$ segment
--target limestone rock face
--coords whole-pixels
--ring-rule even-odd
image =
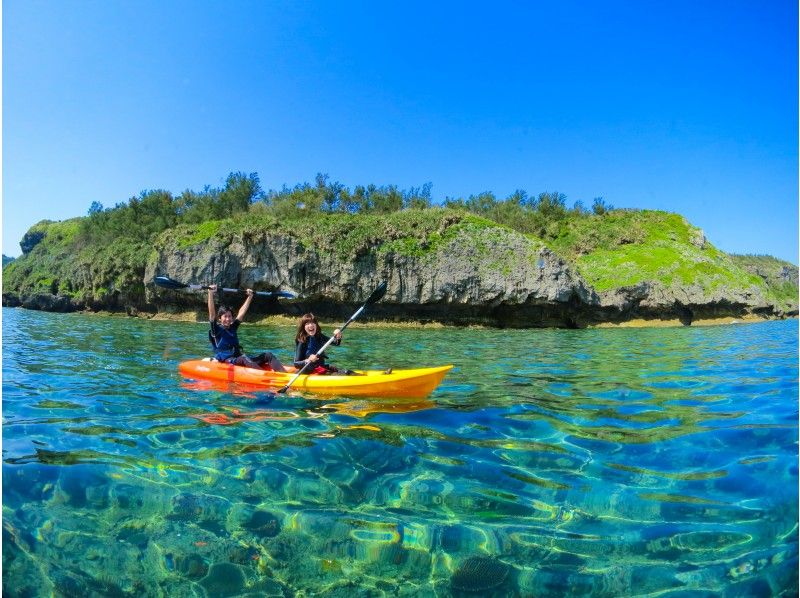
[[[597,304],[599,297],[565,261],[545,247],[511,231],[492,229],[484,231],[462,232],[434,251],[417,255],[377,249],[344,259],[334,253],[308,248],[291,236],[266,233],[245,243],[236,238],[227,245],[214,239],[185,249],[165,248],[147,265],[145,281],[157,275],[167,275],[179,281],[215,282],[231,286],[261,290],[283,289],[302,297],[304,303],[315,303],[331,309],[335,303],[348,308],[363,301],[382,280],[388,281],[387,293],[380,304],[370,309],[371,313],[385,317],[429,318],[457,322],[484,320],[490,323],[520,314],[542,319],[545,306]],[[534,324],[567,324],[559,307],[559,315]],[[148,285],[147,301],[156,303],[160,289]]]
[[[32,310],[56,312],[73,312],[81,307],[68,297],[46,293],[37,293],[26,296],[21,300],[14,297],[6,304],[6,295],[3,296],[4,305],[13,306],[19,306]]]
[[[298,310],[310,305],[318,315],[342,317],[351,313],[383,279],[389,283],[384,300],[370,308],[370,316],[386,319],[430,320],[521,327],[555,326],[576,327],[607,321],[624,321],[632,318],[678,319],[688,324],[694,319],[748,314],[779,315],[759,287],[744,289],[717,288],[711,291],[693,285],[669,288],[655,281],[598,293],[564,260],[542,244],[502,227],[460,231],[447,242],[427,252],[387,250],[383,245],[363,249],[346,258],[333,251],[322,251],[288,235],[265,232],[247,239],[233,238],[226,242],[214,238],[187,248],[164,246],[146,268],[145,282],[160,274],[182,281],[209,282],[259,290],[283,289],[298,295]],[[147,303],[159,304],[167,300],[160,288],[146,285]],[[197,307],[205,298],[196,295],[181,299]]]
[[[798,277],[798,268],[791,265],[779,265],[770,267],[763,265],[754,264],[747,268],[750,271],[759,276],[767,282],[779,282],[788,283],[797,286],[799,282]]]
[[[724,287],[709,291],[695,285],[691,285],[669,288],[657,282],[643,282],[636,285],[616,289],[600,294],[600,305],[613,311],[605,311],[610,320],[615,320],[614,312],[624,319],[631,317],[671,319],[676,318],[688,323],[697,318],[710,318],[751,313],[761,313],[765,315],[772,313],[774,307],[764,295],[761,289],[754,287],[747,289],[732,289]]]
[[[658,283],[648,282],[643,282],[631,287],[626,287],[602,294],[602,305],[612,306],[623,311],[635,304],[640,306],[657,310],[673,304],[689,307],[700,308],[717,304],[738,305],[744,308],[757,309],[766,309],[770,305],[759,288],[753,287],[746,290],[722,288],[711,291],[705,290],[695,285],[690,285],[673,288],[668,288]]]

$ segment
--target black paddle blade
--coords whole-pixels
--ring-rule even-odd
[[[383,281],[372,293],[368,299],[366,300],[365,305],[370,305],[378,301],[383,298],[386,293],[387,289],[387,281]]]
[[[165,288],[174,289],[183,289],[188,287],[189,285],[176,281],[166,276],[155,276],[153,282],[157,285]]]

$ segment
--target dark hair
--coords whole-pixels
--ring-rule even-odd
[[[231,314],[232,318],[234,316],[232,308],[226,305],[220,305],[218,309],[217,308],[216,318],[219,319],[223,313],[227,312]]]
[[[310,312],[303,315],[299,322],[296,337],[296,342],[305,343],[309,337],[305,330],[305,325],[310,322],[314,322],[317,326],[315,337],[321,336],[321,327],[316,317],[313,313]]]

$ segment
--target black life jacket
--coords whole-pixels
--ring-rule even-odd
[[[208,333],[209,340],[215,352],[214,357],[217,361],[225,361],[242,355],[242,350],[238,340],[237,329],[241,322],[238,320],[234,320],[233,324],[227,329],[215,322],[211,322],[211,327]]]

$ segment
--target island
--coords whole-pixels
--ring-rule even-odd
[[[110,209],[94,202],[87,216],[57,222],[44,220],[31,227],[21,242],[22,256],[4,263],[2,305],[52,311],[108,311],[146,318],[194,312],[203,320],[204,294],[180,293],[153,285],[153,277],[163,275],[189,283],[211,283],[258,290],[285,290],[297,296],[293,300],[260,301],[252,308],[257,315],[294,315],[310,305],[320,317],[339,318],[348,313],[383,279],[389,284],[384,300],[369,311],[371,320],[523,328],[548,327],[577,328],[608,325],[685,325],[796,317],[798,313],[798,267],[770,256],[728,254],[716,248],[703,232],[679,214],[655,210],[615,209],[597,197],[589,209],[578,202],[569,208],[562,193],[541,193],[534,197],[520,191],[502,200],[489,193],[432,204],[429,185],[403,192],[394,186],[347,188],[319,174],[315,183],[263,193],[256,174],[232,173],[223,188],[174,195],[162,190],[144,192]]]

